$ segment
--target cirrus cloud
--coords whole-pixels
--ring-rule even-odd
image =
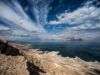
[[[90,1],[86,3],[85,2],[84,6],[81,7],[72,12],[65,12],[59,15],[57,15],[57,20],[55,20],[48,22],[51,24],[55,24],[53,25],[57,24],[55,25],[59,24],[63,24],[64,22],[64,24],[75,25],[75,26],[70,28],[73,30],[79,30],[84,29],[82,30],[87,29],[93,29],[100,28],[100,7],[96,7],[96,5],[93,5],[94,1]],[[98,1],[97,3],[99,4]]]

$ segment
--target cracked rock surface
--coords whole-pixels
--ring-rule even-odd
[[[46,52],[38,51],[38,49],[32,49],[31,45],[14,44],[14,43],[9,44],[6,42],[4,42],[0,41],[0,75],[100,75],[100,62],[89,62],[79,59],[81,58],[75,57],[77,58],[61,57],[59,54],[58,56],[58,52]]]

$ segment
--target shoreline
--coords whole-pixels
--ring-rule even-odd
[[[100,75],[100,62],[88,62],[83,60],[78,57],[73,58],[67,57],[63,57],[60,55],[58,55],[58,52],[52,51],[53,52],[48,52],[38,51],[38,49],[33,49],[31,45],[12,44],[8,44],[7,50],[4,52],[0,54],[0,75]],[[0,47],[2,50],[3,46],[7,43],[1,42],[0,42]]]

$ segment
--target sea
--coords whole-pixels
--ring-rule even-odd
[[[41,51],[51,51],[49,52],[53,51],[57,51],[60,53],[58,54],[64,57],[76,57],[76,56],[86,61],[100,61],[100,41],[96,40],[98,41],[73,41],[59,42],[34,42],[30,41],[32,42],[26,42],[32,45],[34,47],[32,48],[39,49]]]

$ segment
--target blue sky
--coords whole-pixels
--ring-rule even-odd
[[[20,39],[24,38],[36,40],[37,39],[39,39],[43,41],[47,40],[51,40],[64,41],[72,37],[79,38],[81,38],[85,40],[89,40],[98,39],[100,36],[100,1],[98,0],[1,0],[0,3],[0,35],[1,37],[5,37],[11,39]]]

